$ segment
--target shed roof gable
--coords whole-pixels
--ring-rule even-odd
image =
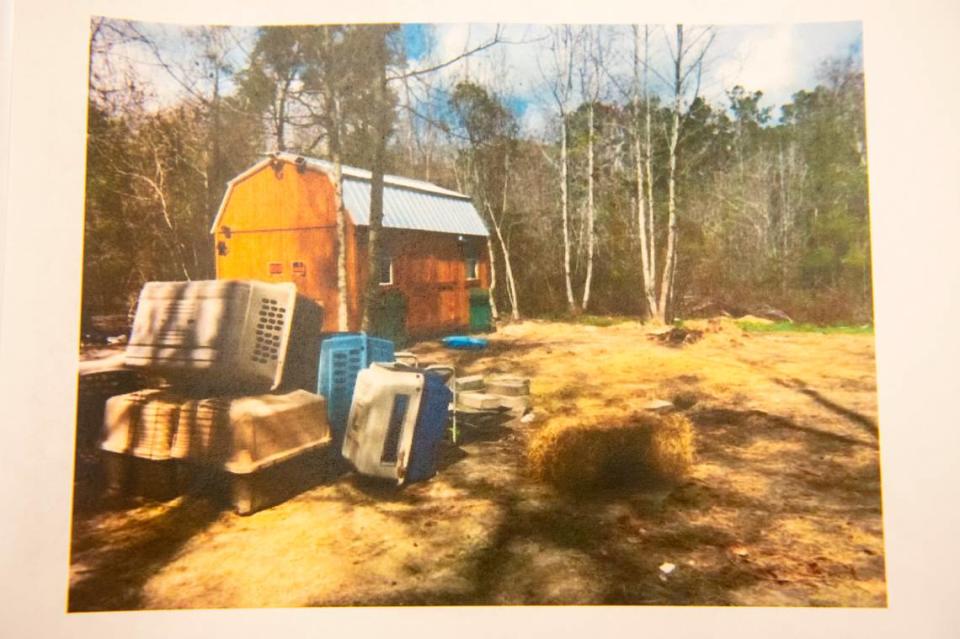
[[[384,175],[383,227],[388,228],[436,232],[487,237],[489,233],[481,217],[473,205],[469,196],[423,181],[398,176]],[[343,181],[343,203],[353,222],[359,226],[369,226],[371,175],[370,171],[344,165],[342,169]],[[278,153],[258,163],[229,182],[227,191],[211,230],[215,231],[223,214],[233,186],[247,177],[267,166],[275,158],[291,164],[303,163],[307,169],[325,173],[332,179],[335,165],[328,161],[285,153]]]

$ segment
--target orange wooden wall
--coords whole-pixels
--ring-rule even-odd
[[[385,229],[383,251],[393,257],[394,285],[381,287],[400,289],[407,300],[407,331],[414,335],[450,331],[465,327],[469,324],[469,310],[468,289],[474,287],[488,287],[490,282],[485,238],[466,238],[462,244],[456,235],[405,230]],[[465,253],[471,240],[478,243],[478,280],[466,280]],[[362,237],[358,252],[361,262],[359,274],[361,282],[367,281],[366,244]],[[359,232],[365,237],[367,231],[363,229]]]
[[[337,331],[337,311],[336,222],[333,185],[324,173],[308,170],[300,174],[293,164],[284,162],[280,171],[266,166],[233,184],[214,233],[217,279],[254,279],[271,282],[293,281],[300,293],[324,305],[324,331]],[[385,229],[383,233],[384,249],[393,257],[394,287],[403,292],[407,300],[407,331],[414,336],[463,328],[469,324],[468,287],[489,287],[489,263],[485,238],[466,238],[477,243],[479,280],[467,281],[465,277],[465,251],[468,247],[451,234]],[[366,228],[356,227],[347,219],[347,274],[349,329],[360,330],[360,297],[367,275]],[[216,246],[223,242],[228,254],[220,255]],[[303,262],[303,269],[294,270],[294,262]]]

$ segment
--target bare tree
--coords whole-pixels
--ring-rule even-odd
[[[331,159],[334,166],[334,177],[336,220],[337,281],[338,299],[337,315],[338,331],[349,331],[348,308],[346,241],[346,213],[343,202],[342,136],[343,132],[343,120],[341,108],[340,81],[342,77],[339,67],[333,64],[335,56],[333,27],[324,25],[322,43],[327,64],[326,73],[322,74],[322,86],[328,114],[328,134]]]
[[[494,321],[499,321],[499,313],[495,297],[496,284],[497,280],[496,263],[496,257],[494,252],[492,240],[489,234],[486,241],[491,271],[490,276],[489,299],[491,310],[491,314]]]
[[[383,218],[384,184],[387,139],[390,134],[393,111],[389,100],[388,77],[389,54],[387,39],[394,27],[390,25],[375,25],[370,27],[370,61],[376,71],[372,78],[370,90],[374,111],[374,118],[372,130],[373,162],[371,169],[371,188],[368,233],[368,273],[362,313],[361,330],[368,331],[372,328],[372,312],[379,290],[379,280],[377,276],[381,258],[381,238]]]
[[[369,330],[372,322],[372,307],[380,288],[375,274],[381,257],[381,235],[383,215],[383,195],[387,140],[390,134],[395,115],[390,100],[389,82],[413,78],[434,73],[501,42],[501,27],[497,26],[495,33],[491,38],[472,48],[466,48],[462,53],[447,60],[421,68],[394,73],[391,69],[391,59],[388,41],[389,35],[397,29],[396,25],[383,24],[366,27],[371,39],[370,50],[370,63],[376,71],[376,78],[369,88],[375,114],[372,128],[373,158],[371,170],[371,197],[368,233],[368,275],[367,289],[363,297],[362,330]]]
[[[511,159],[518,130],[517,122],[507,108],[503,108],[500,147],[502,147],[503,177],[500,193],[499,219],[494,213],[494,207],[488,202],[486,206],[504,259],[504,268],[508,295],[511,311],[511,318],[515,321],[520,320],[520,305],[509,244],[504,232],[504,227],[510,218],[508,211],[512,172]],[[499,96],[506,92],[506,88],[502,83],[508,76],[508,69],[505,57],[501,55],[497,62],[497,71],[494,75],[494,101],[499,102]],[[494,260],[494,256],[491,252],[491,264]]]
[[[502,230],[503,220],[506,215],[509,188],[510,166],[510,156],[508,151],[504,156],[504,173],[500,219],[499,221],[487,199],[486,206],[503,254],[508,296],[511,308],[511,318],[515,321],[519,320],[520,316],[518,296],[509,247]],[[491,264],[493,261],[493,255],[491,255]]]
[[[658,307],[656,296],[655,251],[655,231],[652,180],[652,156],[650,98],[648,82],[649,70],[649,25],[643,26],[643,58],[640,57],[640,26],[633,25],[634,56],[633,63],[633,134],[636,187],[637,221],[643,283],[643,296],[649,313],[654,314]],[[644,127],[641,135],[640,114],[640,97],[644,100]],[[643,66],[642,83],[640,70]]]
[[[668,145],[668,222],[667,245],[663,268],[660,279],[660,294],[655,317],[660,322],[667,322],[670,312],[667,306],[671,304],[676,270],[678,246],[678,230],[676,196],[677,153],[684,99],[692,79],[697,80],[693,93],[694,100],[698,92],[704,57],[715,35],[712,29],[705,29],[685,42],[683,24],[677,24],[675,46],[668,46],[672,64],[672,86],[673,100]]]
[[[493,229],[503,256],[507,294],[513,320],[519,320],[519,303],[509,244],[504,233],[504,227],[509,218],[508,214],[512,155],[516,132],[516,123],[508,109],[502,105],[496,95],[492,95],[484,88],[469,82],[463,82],[457,85],[450,102],[459,119],[470,145],[461,154],[465,177],[475,200],[486,214],[489,224]],[[488,241],[492,266],[495,270],[496,257],[492,243]],[[496,176],[502,174],[502,179],[497,183]],[[494,269],[491,274],[494,282],[496,273]]]
[[[579,311],[573,292],[571,270],[571,248],[569,222],[569,203],[568,180],[569,164],[567,116],[569,112],[569,105],[573,92],[573,77],[574,61],[578,40],[576,33],[569,24],[551,28],[551,39],[549,47],[552,57],[553,68],[549,70],[550,75],[541,70],[557,108],[559,114],[561,134],[560,160],[559,164],[562,231],[564,255],[563,265],[568,309],[572,314]]]
[[[587,101],[587,201],[586,240],[587,262],[581,306],[581,310],[586,311],[589,303],[594,263],[594,257],[596,241],[595,226],[596,213],[595,208],[595,108],[600,96],[600,75],[603,68],[603,48],[599,26],[585,28],[585,52],[581,74],[582,93]]]

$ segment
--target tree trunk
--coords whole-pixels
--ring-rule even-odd
[[[782,143],[778,147],[778,168],[781,205],[780,224],[780,284],[781,294],[786,294],[787,266],[788,240],[788,230],[790,217],[790,205],[788,195],[786,189],[785,166]]]
[[[514,321],[519,319],[518,303],[517,302],[515,285],[509,251],[502,235],[499,223],[493,220],[494,229],[497,236],[501,251],[504,257],[505,273],[507,285],[508,300],[511,306],[511,317]]]
[[[488,234],[487,239],[488,256],[489,256],[491,274],[490,276],[489,297],[491,309],[491,314],[494,321],[499,321],[499,315],[495,299],[496,277],[496,267],[495,265],[496,257],[493,250],[493,244],[490,236]]]
[[[371,169],[371,197],[368,234],[368,275],[362,315],[361,330],[369,331],[372,325],[372,314],[379,292],[379,281],[378,274],[381,251],[381,235],[383,216],[383,199],[386,152],[386,142],[389,132],[390,107],[387,94],[387,60],[386,39],[388,31],[382,26],[377,28],[377,36],[374,47],[372,63],[376,65],[377,72],[371,87],[372,100],[375,110],[373,132],[373,161]]]
[[[286,116],[285,109],[286,96],[285,87],[281,90],[277,99],[276,108],[275,135],[276,145],[276,151],[285,151],[285,120]]]
[[[519,302],[509,249],[501,231],[500,223],[495,220],[495,228],[501,247],[504,256],[505,272],[507,279],[508,290],[511,304],[511,316],[514,321],[518,321],[520,317],[519,308]],[[504,159],[504,181],[503,186],[500,219],[504,220],[507,208],[510,170],[510,158],[509,154],[505,154]]]
[[[504,257],[505,269],[508,291],[508,296],[511,306],[511,317],[514,321],[519,320],[519,312],[515,281],[513,274],[509,250],[501,232],[500,224],[493,217],[491,211],[491,217],[496,234]]]
[[[585,312],[588,308],[593,269],[593,263],[595,243],[594,230],[595,213],[594,198],[594,102],[592,98],[588,111],[588,165],[587,170],[588,176],[587,211],[587,266],[581,307]]]
[[[334,187],[336,218],[337,290],[338,294],[337,321],[338,331],[349,331],[347,276],[346,235],[346,214],[343,203],[342,136],[342,118],[339,93],[332,78],[323,83],[325,100],[330,113],[329,134],[330,155],[334,166]],[[329,56],[333,45],[330,27],[324,27],[324,45]]]
[[[345,332],[349,330],[348,307],[346,237],[346,215],[343,204],[343,184],[340,131],[341,127],[339,99],[334,96],[334,120],[331,133],[331,154],[334,165],[337,242],[336,247],[337,254],[338,330]]]
[[[640,85],[639,70],[639,29],[634,25],[634,147],[636,182],[636,195],[638,214],[638,234],[641,256],[643,295],[647,310],[648,316],[654,316],[657,310],[655,274],[654,263],[655,258],[651,246],[653,229],[652,218],[652,190],[650,186],[651,179],[649,174],[652,170],[648,155],[649,149],[641,145],[641,128],[639,120],[639,97],[637,93]],[[644,66],[643,94],[646,100],[646,132],[648,140],[650,133],[649,98],[647,94],[647,75],[646,66],[648,62],[645,57]],[[648,211],[645,205],[644,184],[644,166],[645,162],[647,167],[647,189],[650,196],[650,208],[649,213],[651,220],[649,225],[647,219]],[[648,36],[648,27],[645,26],[645,36]]]
[[[668,186],[668,230],[667,247],[664,267],[661,277],[661,289],[657,320],[664,323],[668,320],[667,305],[670,298],[676,265],[677,222],[675,185],[676,177],[676,152],[679,136],[680,116],[682,96],[682,89],[681,72],[683,49],[683,25],[677,25],[677,48],[674,68],[675,72],[674,97],[669,145]]]
[[[565,114],[562,110],[561,113],[561,207],[564,250],[564,273],[568,306],[570,313],[577,313],[577,308],[573,293],[571,278],[570,262],[571,256],[569,231],[568,174],[567,129]]]
[[[649,230],[647,234],[649,245],[650,266],[649,273],[650,289],[649,296],[654,302],[650,313],[657,313],[656,292],[656,236],[655,213],[653,190],[652,153],[652,123],[650,95],[648,89],[649,43],[649,26],[645,25],[645,58],[643,88],[645,103],[645,127],[644,160],[646,181],[647,206]]]
[[[204,220],[204,231],[210,228],[216,216],[223,186],[223,167],[221,147],[220,84],[221,62],[218,57],[215,62],[214,74],[213,93],[211,104],[212,134],[212,149],[211,156],[206,169],[206,193],[207,197]],[[206,251],[203,261],[203,274],[212,276],[215,271],[215,263],[212,251]]]

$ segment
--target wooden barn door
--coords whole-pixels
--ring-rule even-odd
[[[444,326],[453,326],[458,323],[459,299],[460,288],[459,284],[460,268],[459,262],[453,259],[440,258],[437,263],[437,284],[438,323]]]

